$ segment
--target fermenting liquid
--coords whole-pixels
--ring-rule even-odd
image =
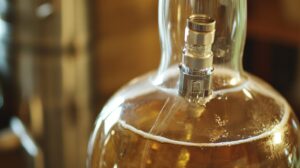
[[[116,109],[101,122],[95,141],[91,162],[92,168],[299,168],[299,151],[298,122],[288,105],[275,94],[264,92],[263,88],[259,88],[250,81],[236,88],[215,93],[213,98],[204,106],[198,105],[193,106],[180,98],[159,91],[147,93],[127,100]]]

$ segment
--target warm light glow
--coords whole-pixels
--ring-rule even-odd
[[[243,89],[244,94],[250,99],[253,99],[253,97],[251,93],[246,89]]]
[[[281,132],[276,132],[273,137],[273,144],[276,144],[274,145],[282,143],[282,136]]]
[[[186,168],[187,165],[190,159],[190,154],[188,150],[184,149],[182,149],[178,157],[177,167],[180,168]]]
[[[238,79],[234,78],[232,78],[231,80],[230,78],[229,84],[232,85],[236,85],[238,83]]]
[[[32,122],[31,123],[31,128],[34,135],[42,135],[43,133],[44,128],[42,127],[44,126],[43,123],[43,106],[42,101],[40,97],[35,96],[30,100],[29,104],[30,112],[30,118]]]

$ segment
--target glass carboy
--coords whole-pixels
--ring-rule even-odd
[[[90,140],[87,164],[89,168],[291,168],[300,166],[299,149],[299,123],[287,101],[270,86],[260,79],[244,71],[242,65],[242,58],[245,41],[246,31],[247,11],[246,0],[159,0],[159,28],[162,52],[161,64],[158,70],[133,80],[114,95],[102,110]]]

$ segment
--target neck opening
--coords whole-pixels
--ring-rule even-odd
[[[208,89],[200,83],[194,85],[209,91],[205,91],[197,96],[203,97],[210,94],[209,90],[213,91],[236,86],[240,84],[243,80],[244,73],[242,65],[242,57],[244,48],[246,32],[246,18],[247,9],[246,0],[218,1],[220,0],[200,0],[195,1],[185,0],[181,1],[159,0],[159,29],[161,42],[162,56],[161,63],[157,74],[153,79],[153,83],[158,86],[163,88],[179,90],[179,95],[181,86],[180,81],[181,73],[201,73],[203,69],[205,76],[211,76],[207,79],[211,85],[207,85]],[[212,34],[209,36],[198,36],[189,36],[196,33],[201,34]],[[194,59],[205,59],[202,61],[190,61]],[[196,45],[202,41],[206,45]],[[184,54],[194,56],[189,56],[183,57]],[[195,71],[194,66],[198,66]],[[213,72],[211,67],[212,62]],[[203,68],[207,66],[207,69]],[[179,64],[180,68],[178,69]]]

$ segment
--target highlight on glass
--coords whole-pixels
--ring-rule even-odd
[[[106,105],[101,112],[90,140],[87,164],[89,168],[199,168],[199,164],[202,168],[239,167],[250,167],[265,168],[270,167],[291,168],[300,166],[299,149],[299,123],[286,100],[265,82],[243,70],[242,59],[246,35],[247,7],[247,0],[184,0],[180,1],[166,0],[159,0],[159,28],[162,52],[161,63],[157,71],[134,79],[115,94]]]

